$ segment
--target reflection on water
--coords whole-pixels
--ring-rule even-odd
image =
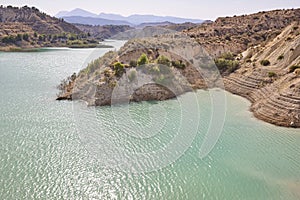
[[[150,102],[134,103],[129,106],[129,115],[120,111],[125,107],[116,108],[113,112],[120,110],[119,115],[115,116],[110,107],[91,108],[80,102],[55,102],[56,86],[60,80],[85,66],[88,62],[110,49],[100,49],[96,51],[88,49],[22,53],[0,53],[0,172],[0,199],[111,199],[115,198],[132,199],[294,199],[299,199],[300,183],[300,137],[299,130],[278,127],[256,120],[248,110],[250,103],[239,97],[227,93],[227,116],[222,134],[215,147],[209,155],[203,159],[199,159],[199,150],[208,127],[211,114],[209,91],[199,91],[195,94],[187,94],[177,99],[161,102]],[[125,171],[122,164],[129,164],[134,154],[143,153],[146,162],[135,161],[133,167],[139,169],[152,166],[169,153],[163,154],[159,157],[146,157],[152,155],[147,153],[167,149],[168,144],[178,135],[183,135],[173,152],[175,156],[164,168],[149,172],[135,173]],[[200,110],[194,110],[194,105],[189,103],[190,95],[196,95]],[[189,115],[183,119],[179,99],[184,103]],[[195,137],[188,132],[195,124],[199,125]],[[126,123],[126,117],[130,117],[134,123]],[[113,123],[117,116],[120,125]],[[180,132],[180,127],[185,128],[185,132]],[[181,127],[182,120],[186,120]]]

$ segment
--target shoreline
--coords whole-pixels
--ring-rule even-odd
[[[0,52],[39,52],[45,49],[55,48],[59,48],[76,49],[84,49],[95,48],[93,49],[100,48],[114,48],[113,46],[104,44],[100,44],[98,45],[94,45],[76,46],[49,46],[31,47],[0,47]]]

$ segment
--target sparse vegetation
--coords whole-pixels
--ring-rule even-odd
[[[165,65],[166,66],[170,66],[171,63],[169,59],[166,57],[162,55],[160,55],[157,60],[157,62],[156,60],[157,64]]]
[[[227,53],[223,53],[219,58],[222,58],[226,60],[235,60],[235,58],[234,54],[233,54],[230,52],[225,52]]]
[[[145,53],[141,55],[137,62],[137,66],[141,66],[149,63],[149,60],[146,54]]]
[[[183,62],[182,60],[178,60],[176,61],[172,61],[172,66],[174,66],[176,68],[180,69],[184,69],[186,66]]]
[[[292,65],[294,66],[290,66],[289,69],[289,73],[291,73],[295,71],[296,69],[300,69],[300,66],[298,65]]]
[[[284,55],[283,54],[281,55],[277,58],[279,60],[283,60],[284,59]]]
[[[114,66],[114,71],[116,76],[121,77],[123,74],[125,70],[124,64],[120,63],[121,62],[116,62],[115,64],[114,62],[113,68]]]
[[[262,60],[261,59],[260,64],[264,66],[269,66],[271,64],[269,60]]]
[[[214,60],[217,67],[221,72],[226,72],[231,73],[235,71],[239,66],[239,62],[234,60],[229,60],[222,58],[218,58]]]
[[[268,77],[272,78],[277,76],[277,74],[275,72],[271,71],[269,72],[268,73]]]

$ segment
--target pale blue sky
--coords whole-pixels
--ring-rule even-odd
[[[185,17],[201,19],[211,19],[213,20],[220,16],[229,16],[243,14],[254,13],[258,11],[269,10],[280,8],[300,8],[300,0],[208,0],[204,1],[200,0],[186,0],[182,1],[162,0],[91,0],[53,0],[49,1],[41,0],[1,0],[0,4],[7,5],[21,6],[25,5],[34,6],[51,15],[54,15],[58,12],[64,10],[71,10],[75,8],[80,8],[99,14],[100,12],[121,14],[127,16],[131,14],[150,14],[166,16],[166,15],[171,16]]]

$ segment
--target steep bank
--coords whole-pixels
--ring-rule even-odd
[[[183,32],[188,38],[183,37],[176,33],[148,38],[131,40],[119,52],[112,52],[97,60],[79,73],[75,79],[62,84],[62,92],[58,99],[67,99],[74,100],[79,99],[87,101],[91,105],[109,105],[113,103],[118,103],[117,100],[124,101],[163,100],[171,98],[194,89],[202,89],[222,86],[221,76],[215,69],[222,74],[226,90],[249,99],[252,103],[251,110],[257,118],[276,125],[290,127],[300,127],[300,31],[299,21],[300,17],[300,8],[290,10],[279,10],[229,18],[219,18],[216,22],[204,24]],[[143,54],[145,54],[148,66],[144,68],[137,64]],[[160,63],[168,68],[161,68]]]
[[[251,110],[257,118],[277,125],[291,127],[300,127],[300,75],[299,71],[300,57],[300,37],[299,32],[300,28],[298,23],[294,23],[289,26],[278,36],[264,46],[257,46],[249,49],[243,53],[245,57],[242,60],[242,67],[234,73],[224,79],[226,90],[244,97],[248,99],[252,102]]]

